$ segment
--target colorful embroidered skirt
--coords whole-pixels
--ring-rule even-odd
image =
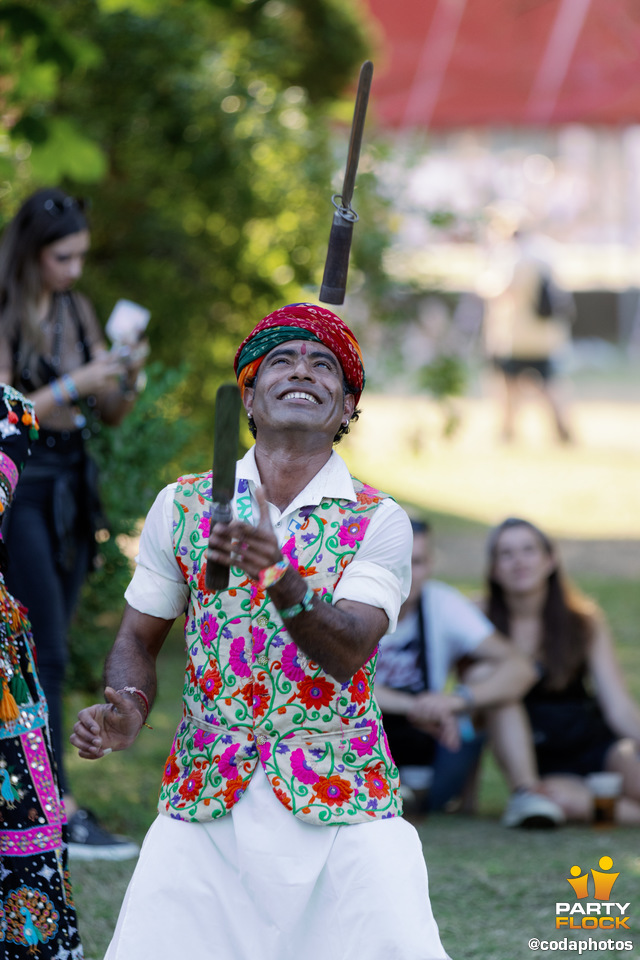
[[[7,960],[22,960],[34,956],[41,960],[83,958],[68,873],[65,837],[65,817],[57,786],[45,717],[24,724],[29,711],[22,711],[19,720],[9,725],[0,724],[0,955]]]

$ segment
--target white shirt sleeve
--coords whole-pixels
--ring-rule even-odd
[[[410,589],[411,579],[412,530],[408,516],[396,502],[389,498],[382,501],[374,513],[359,549],[345,570],[333,596],[333,604],[344,598],[372,605],[383,609],[389,618],[388,632],[395,630],[400,608]]]
[[[472,654],[482,641],[495,632],[495,627],[473,602],[452,586],[438,581],[429,581],[428,588],[430,595],[429,608],[433,623],[434,631],[438,631],[445,643],[449,665],[464,656]]]
[[[181,615],[187,608],[189,589],[177,562],[173,549],[172,538],[174,493],[177,483],[172,483],[163,489],[158,495],[147,515],[141,536],[134,575],[125,593],[125,598],[129,605],[140,612],[163,619],[172,620]]]

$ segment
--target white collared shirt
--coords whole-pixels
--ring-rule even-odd
[[[333,604],[342,599],[353,600],[383,609],[389,618],[389,632],[395,629],[399,610],[410,589],[411,574],[412,531],[406,512],[392,499],[386,497],[374,512],[358,551],[343,573],[333,597]],[[175,619],[187,609],[189,590],[175,557],[172,540],[174,492],[177,484],[173,482],[161,491],[148,513],[141,537],[134,575],[125,594],[128,604],[140,612],[167,620]],[[333,450],[328,461],[291,503],[281,513],[275,505],[268,503],[269,514],[280,547],[298,528],[297,514],[302,507],[318,505],[323,498],[357,500],[348,468],[340,456]],[[253,446],[236,466],[236,479],[247,480],[256,524],[260,512],[254,493],[260,482]],[[234,498],[233,509],[236,517],[236,503]]]

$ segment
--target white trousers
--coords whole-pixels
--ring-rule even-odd
[[[418,833],[401,817],[348,826],[313,826],[291,815],[276,798],[259,764],[246,792],[227,817],[205,823],[189,823],[159,816],[150,828],[123,903],[117,927],[104,960],[177,960],[196,956],[201,960],[354,960],[447,960],[430,907],[427,872]]]

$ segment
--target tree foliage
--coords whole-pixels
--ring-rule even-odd
[[[55,183],[67,175],[79,182],[92,182],[105,174],[106,162],[99,145],[84,134],[78,121],[56,111],[56,100],[64,78],[77,75],[98,62],[101,53],[95,45],[74,36],[66,30],[63,19],[51,4],[36,3],[6,3],[0,6],[0,176],[2,197],[13,196],[18,201],[35,182]],[[6,204],[6,212],[11,212],[12,204]]]
[[[101,428],[99,420],[92,420],[90,410],[86,410],[94,435],[90,443],[91,453],[99,466],[100,494],[107,526],[98,533],[99,552],[97,565],[84,586],[78,613],[72,626],[68,680],[72,688],[98,692],[104,657],[111,645],[123,605],[123,594],[131,574],[131,559],[142,516],[148,511],[161,485],[176,479],[168,463],[180,452],[193,430],[189,417],[178,414],[171,396],[185,375],[181,368],[165,369],[155,361],[149,368],[148,384],[132,413],[117,430]]]
[[[330,201],[343,167],[348,130],[344,125],[344,153],[333,155],[331,132],[335,122],[350,120],[351,95],[341,110],[338,100],[349,87],[368,48],[356,0],[26,0],[0,5],[0,228],[32,189],[51,183],[91,199],[92,249],[82,284],[104,320],[119,297],[134,299],[152,310],[149,332],[154,369],[150,387],[134,414],[116,431],[102,431],[91,444],[100,463],[112,534],[102,545],[102,566],[86,588],[76,631],[82,637],[72,664],[79,683],[94,682],[102,659],[100,626],[121,597],[126,568],[121,539],[149,505],[149,493],[177,471],[206,469],[210,463],[212,404],[218,384],[232,375],[231,363],[237,344],[259,318],[281,303],[317,297],[333,210]],[[384,244],[374,229],[362,249],[362,264],[379,263]],[[368,190],[366,173],[357,186],[355,201]],[[356,246],[352,271],[358,270]]]
[[[93,251],[83,282],[104,317],[119,296],[134,298],[152,309],[150,336],[154,357],[169,365],[187,357],[192,371],[181,395],[204,426],[218,382],[229,374],[234,348],[253,322],[277,304],[317,294],[332,211],[330,200],[335,161],[331,153],[328,121],[334,99],[348,86],[366,52],[365,38],[353,6],[336,0],[130,0],[55,0],[11,5],[34,17],[21,33],[12,20],[16,77],[47,68],[50,82],[37,98],[23,99],[23,112],[9,131],[19,187],[11,192],[15,203],[37,181],[58,182],[92,196]],[[42,60],[43,37],[58,50],[57,60]],[[26,47],[33,48],[31,60],[21,59]]]

